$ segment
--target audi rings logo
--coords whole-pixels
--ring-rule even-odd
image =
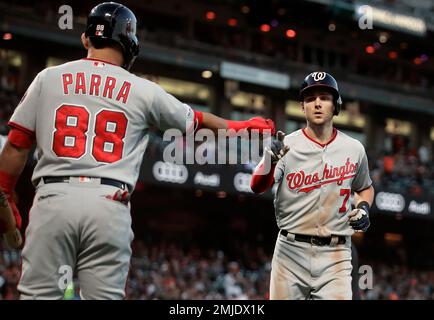
[[[313,71],[312,76],[315,81],[319,81],[323,80],[326,76],[326,73],[324,72],[314,72]]]
[[[253,192],[250,187],[251,175],[252,174],[243,173],[239,172],[241,173],[237,173],[234,177],[234,186],[237,191],[242,192],[247,192],[251,193]]]
[[[158,161],[153,165],[153,174],[156,180],[166,182],[176,183],[180,184],[184,184],[187,180],[188,176],[188,172],[187,168],[183,165],[178,165],[166,162]]]
[[[405,200],[403,196],[399,194],[383,192],[379,192],[377,195],[375,202],[378,209],[386,211],[398,212],[402,212],[404,210],[405,206]]]

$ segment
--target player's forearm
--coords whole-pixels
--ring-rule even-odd
[[[204,112],[200,112],[195,111],[198,115],[194,115],[197,116],[200,114],[202,127],[209,129],[217,133],[219,129],[225,129],[232,130],[238,132],[241,130],[247,129],[248,131],[253,130],[258,130],[262,135],[267,133],[273,135],[275,134],[275,126],[274,122],[270,119],[265,119],[261,117],[254,117],[248,120],[240,121],[233,120],[229,120],[222,118],[210,113]]]
[[[272,168],[267,168],[265,163],[263,158],[255,169],[252,175],[250,186],[254,193],[262,193],[266,191],[273,186],[274,182],[274,178],[275,164],[270,164]],[[265,171],[268,169],[268,172]]]
[[[356,205],[363,201],[369,202],[368,203],[370,207],[371,207],[373,203],[374,199],[375,192],[373,186],[371,185],[370,187],[366,189],[359,192],[355,192],[355,199]]]
[[[203,117],[202,127],[209,129],[217,133],[219,128],[220,129],[228,129],[228,125],[226,119],[224,119],[213,114],[205,112],[202,113]]]
[[[13,145],[8,140],[5,145],[0,155],[0,173],[6,174],[14,177],[18,177],[22,172],[24,168],[27,161],[28,156],[30,149],[24,148],[20,148]]]

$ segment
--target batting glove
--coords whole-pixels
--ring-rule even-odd
[[[255,117],[246,121],[247,125],[247,129],[255,129],[260,130],[261,134],[265,130],[271,130],[271,135],[274,135],[276,131],[275,130],[275,126],[274,122],[270,119],[266,119],[259,117]]]
[[[274,165],[275,164],[290,150],[290,146],[284,145],[283,141],[285,136],[285,133],[281,131],[278,131],[276,135],[276,139],[271,142],[271,145],[264,148],[265,152],[271,157],[271,161]]]
[[[366,232],[370,225],[369,212],[369,204],[365,201],[361,201],[357,206],[357,208],[351,211],[348,216],[350,226],[357,232]]]
[[[122,192],[121,190],[117,190],[114,195],[111,195],[107,196],[107,198],[112,200],[117,201],[124,204],[124,205],[128,205],[130,201],[131,195],[128,191],[126,191]]]

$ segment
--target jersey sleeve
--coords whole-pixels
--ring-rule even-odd
[[[42,75],[41,71],[35,78],[28,88],[15,110],[9,122],[9,126],[26,132],[30,134],[34,133],[36,129],[36,119],[37,109],[40,104],[41,106],[41,88],[42,84],[41,81]]]
[[[181,102],[173,96],[164,91],[161,87],[157,86],[156,87],[154,99],[148,114],[150,124],[155,126],[162,130],[173,128],[179,129],[184,133],[194,130],[194,118],[195,120],[194,112],[190,106]]]
[[[360,163],[357,170],[356,176],[352,183],[352,189],[357,192],[365,189],[371,186],[372,182],[369,173],[368,159],[363,147],[362,148],[362,155]]]

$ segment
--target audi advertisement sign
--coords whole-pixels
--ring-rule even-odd
[[[230,194],[238,194],[253,195],[250,185],[252,173],[252,169],[245,166],[223,165],[193,165],[175,164],[152,158],[146,156],[143,162],[140,176],[140,180],[151,185],[166,185],[171,187],[180,188],[198,189],[218,192],[219,191],[224,191]],[[434,215],[432,211],[433,200],[428,197],[420,197],[416,198],[403,194],[380,189],[377,187],[375,191],[375,197],[372,209],[372,213],[376,214],[399,215],[403,216],[429,218],[434,219]],[[257,196],[272,200],[276,189],[276,184],[272,190]]]
[[[252,174],[252,169],[241,165],[237,166],[233,165],[199,165],[177,164],[166,162],[160,159],[154,159],[147,156],[143,162],[140,175],[140,180],[151,185],[166,185],[171,187],[197,189],[213,191],[224,191],[230,194],[253,194],[250,186],[250,182]],[[272,192],[270,191],[260,196],[272,199]]]
[[[387,192],[383,190],[376,190],[375,200],[373,206],[374,212],[392,214],[397,214],[416,217],[425,217],[434,219],[434,215],[432,213],[432,209],[433,202],[431,198],[425,197],[421,197],[415,198],[410,196],[406,196],[399,193]]]

